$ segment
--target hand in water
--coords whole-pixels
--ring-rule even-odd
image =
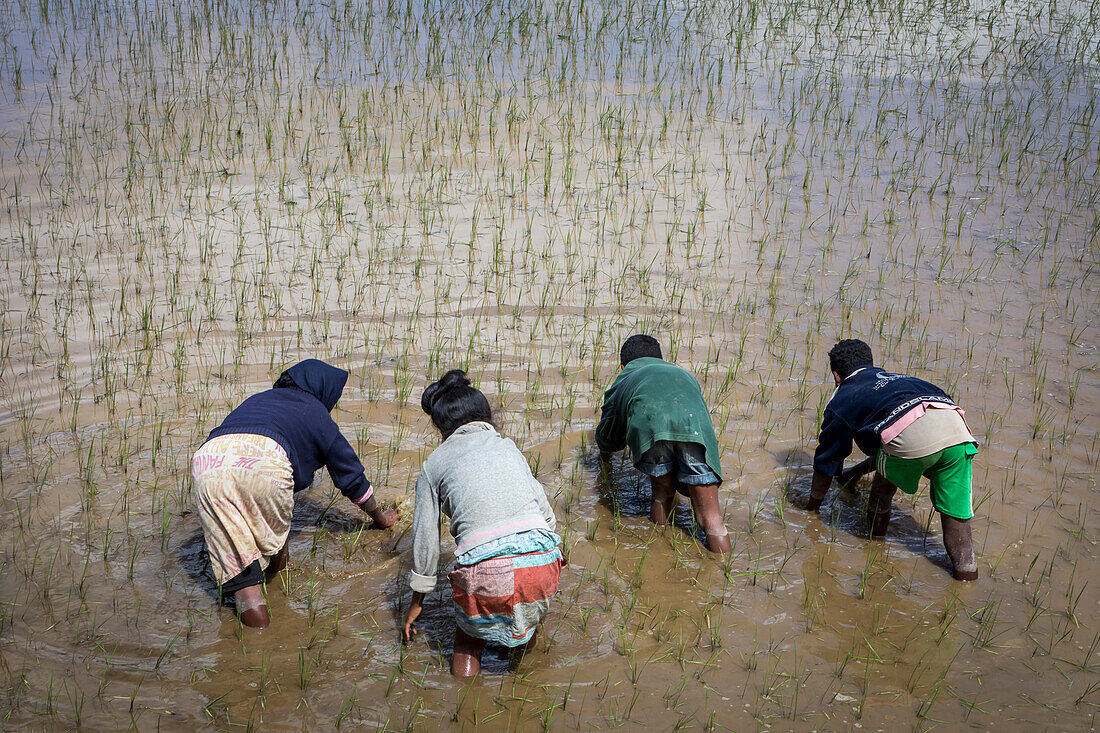
[[[419,633],[417,629],[413,626],[413,622],[418,618],[422,610],[422,604],[414,602],[407,612],[403,628],[403,640],[407,642],[411,641],[413,636]]]
[[[397,522],[399,515],[397,511],[393,509],[382,511],[380,515],[373,517],[375,528],[384,529],[392,526]]]

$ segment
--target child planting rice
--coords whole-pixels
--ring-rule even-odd
[[[421,613],[424,596],[435,588],[440,554],[441,512],[450,518],[450,530],[456,541],[455,568],[450,575],[457,624],[451,672],[457,676],[475,676],[480,670],[480,657],[487,641],[523,651],[533,645],[538,625],[546,613],[564,563],[559,537],[553,532],[557,522],[541,485],[533,476],[524,457],[513,442],[502,437],[493,426],[490,406],[483,393],[472,387],[463,370],[453,370],[424,390],[421,405],[441,434],[444,442],[424,461],[417,481],[413,527],[413,570],[409,579],[414,596],[404,622],[403,633],[406,642],[419,631],[412,625]]]
[[[261,585],[286,566],[294,493],[310,486],[315,471],[326,465],[335,485],[382,528],[390,527],[397,519],[396,511],[378,508],[371,483],[364,477],[363,466],[330,414],[340,397],[349,372],[311,358],[285,370],[270,390],[251,396],[228,415],[193,456],[192,471],[200,517],[214,575],[224,598],[233,595],[242,624],[263,629],[271,622]]]
[[[908,494],[916,493],[921,475],[929,478],[932,504],[940,514],[945,548],[952,562],[955,579],[971,581],[978,577],[969,521],[973,514],[971,461],[977,451],[976,442],[963,419],[962,411],[946,392],[932,384],[913,377],[890,373],[873,365],[871,348],[861,340],[848,339],[838,342],[829,353],[830,366],[837,389],[824,410],[821,432],[814,460],[814,473],[808,508],[817,512],[835,475],[847,484],[864,471],[875,470],[866,516],[872,537],[884,537],[889,524],[893,497],[898,487]],[[851,453],[853,438],[862,451],[875,460],[873,467],[866,462],[847,472],[842,472],[843,461]]]
[[[711,418],[697,381],[685,370],[663,360],[659,343],[650,336],[638,334],[626,339],[620,351],[621,371],[607,391],[595,437],[605,464],[609,459],[609,453],[629,446],[636,468],[649,477],[652,489],[650,519],[659,526],[671,521],[678,494],[689,497],[696,519],[706,533],[706,548],[714,552],[729,552],[731,547],[718,498],[718,487],[722,481],[717,442]]]

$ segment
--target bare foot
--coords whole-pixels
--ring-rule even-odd
[[[724,554],[731,552],[731,543],[724,528],[720,534],[712,534],[709,532],[706,533],[706,541],[705,545],[707,550],[716,553]]]
[[[257,585],[239,589],[234,595],[238,614],[242,623],[247,626],[260,629],[266,628],[270,623],[270,617],[262,591],[262,587]]]

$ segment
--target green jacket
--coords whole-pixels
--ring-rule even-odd
[[[595,435],[599,449],[606,451],[616,451],[628,446],[636,462],[657,441],[695,442],[704,446],[707,465],[722,479],[718,445],[710,415],[697,380],[684,369],[658,358],[644,357],[635,359],[625,366],[606,392],[600,420]]]

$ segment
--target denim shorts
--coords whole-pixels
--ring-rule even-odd
[[[661,440],[654,443],[635,463],[635,467],[641,472],[652,477],[661,477],[674,471],[678,484],[693,486],[719,484],[721,480],[708,465],[705,458],[705,448],[701,443]],[[687,496],[687,491],[678,486],[676,491]]]

